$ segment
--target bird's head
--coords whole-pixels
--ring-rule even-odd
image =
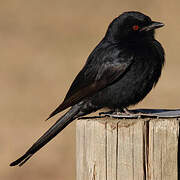
[[[108,40],[115,42],[120,42],[124,41],[129,42],[127,41],[134,42],[141,41],[148,38],[154,38],[155,29],[162,27],[164,24],[160,22],[156,22],[151,20],[151,18],[139,12],[131,11],[129,12],[125,12],[113,20],[111,24],[109,26],[105,37],[109,39]]]

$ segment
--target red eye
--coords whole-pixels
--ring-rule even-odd
[[[131,28],[135,31],[137,31],[139,28],[139,26],[137,25],[135,25]]]

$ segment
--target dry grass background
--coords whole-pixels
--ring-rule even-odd
[[[69,126],[57,137],[33,157],[26,165],[21,168],[11,168],[7,165],[18,157],[46,130],[47,130],[57,117],[47,122],[44,121],[52,110],[61,102],[67,91],[73,79],[83,65],[88,55],[103,36],[110,21],[124,11],[131,10],[136,10],[141,11],[149,15],[155,20],[164,22],[167,26],[157,31],[157,38],[163,45],[166,51],[166,66],[163,72],[162,77],[156,88],[136,107],[157,108],[179,108],[180,104],[179,97],[180,84],[179,79],[180,74],[179,70],[180,62],[178,54],[180,50],[180,23],[179,19],[180,1],[174,0],[167,3],[161,0],[143,1],[104,0],[100,1],[93,0],[89,1],[77,0],[76,1],[70,0],[53,1],[47,0],[33,0],[29,1],[19,0],[0,0],[0,58],[1,62],[0,69],[0,87],[1,85],[0,102],[0,155],[1,162],[0,169],[0,179],[5,180],[29,180],[33,179],[42,180],[70,180],[75,179],[75,122]]]

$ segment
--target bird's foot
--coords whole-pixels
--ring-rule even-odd
[[[141,116],[141,114],[137,113],[132,112],[134,111],[129,110],[126,108],[122,109],[115,109],[114,111],[104,112],[100,112],[99,115],[108,116],[108,117],[121,118],[140,118]]]

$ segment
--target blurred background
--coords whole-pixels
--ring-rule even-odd
[[[180,74],[179,68],[180,62],[178,53],[180,50],[180,22],[179,20],[180,0],[174,0],[167,3],[161,0],[144,1],[140,0],[133,1],[129,0],[124,1],[120,0],[103,0],[99,1],[95,0],[88,1],[78,0],[52,0],[33,0],[29,1],[19,0],[0,0],[0,84],[1,88],[0,99],[0,152],[1,156],[0,175],[0,179],[7,180],[20,180],[24,179],[29,180],[35,179],[42,180],[70,180],[75,179],[75,122],[70,125],[59,135],[39,152],[26,164],[20,168],[17,167],[13,168],[9,167],[9,163],[17,158],[29,148],[35,140],[55,122],[57,116],[47,122],[44,121],[50,113],[63,99],[71,83],[84,64],[89,54],[97,44],[103,37],[109,23],[117,16],[124,11],[135,10],[140,11],[150,16],[153,20],[162,21],[167,26],[158,30],[156,34],[157,39],[161,42],[165,49],[166,53],[166,64],[161,79],[156,87],[146,98],[143,102],[136,106],[136,108],[180,108],[179,94],[180,86],[179,78]]]

